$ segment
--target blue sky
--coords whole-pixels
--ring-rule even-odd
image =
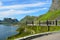
[[[19,20],[20,20],[27,15],[36,16],[38,16],[46,13],[49,9],[52,3],[52,0],[0,0],[0,19],[7,18],[15,18]]]

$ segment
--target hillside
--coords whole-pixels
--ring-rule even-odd
[[[21,18],[20,23],[26,23],[26,21],[34,21],[39,17],[31,16],[28,15],[26,16],[22,19]]]
[[[55,10],[57,11],[50,11],[43,15],[42,17],[38,18],[38,20],[54,20],[59,18],[60,16],[60,10]]]
[[[60,19],[60,0],[52,0],[52,4],[49,11],[45,14],[44,13],[42,17],[39,16],[38,20],[36,21],[41,20],[51,20]]]

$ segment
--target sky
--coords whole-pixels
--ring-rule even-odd
[[[2,20],[4,18],[11,18],[15,19],[15,18],[19,20],[20,20],[26,16],[27,15],[34,16],[38,16],[44,14],[48,11],[51,6],[52,2],[52,0],[0,0],[0,20]]]

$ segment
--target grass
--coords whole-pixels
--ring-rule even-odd
[[[55,20],[59,15],[60,17],[60,10],[56,10],[58,11],[50,11],[45,14],[41,17],[39,16],[38,20],[35,21],[44,20],[49,20],[47,19],[51,20]]]
[[[23,27],[16,31],[19,31],[19,33],[10,37],[9,36],[7,40],[14,40],[14,39],[26,36],[35,34],[40,33],[46,32],[57,31],[60,30],[60,26],[50,26],[50,27],[49,31],[48,30],[48,26],[28,26],[30,27],[26,27],[26,30],[25,27]],[[25,31],[23,30],[25,29]]]

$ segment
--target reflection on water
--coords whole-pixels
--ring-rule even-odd
[[[18,34],[17,33],[16,31],[18,27],[14,26],[16,27],[12,26],[8,25],[10,26],[2,25],[0,25],[0,40],[6,40],[6,38],[12,35]]]

